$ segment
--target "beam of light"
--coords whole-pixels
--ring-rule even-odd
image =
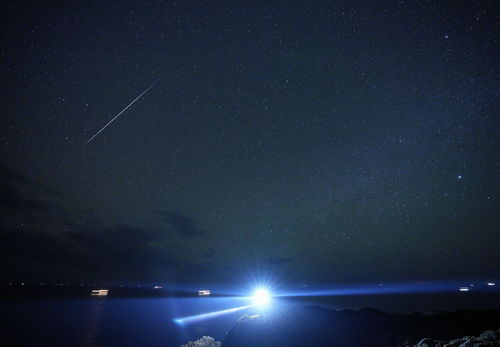
[[[183,324],[190,323],[202,320],[216,317],[222,315],[234,312],[255,306],[256,305],[248,305],[244,306],[233,308],[217,311],[201,314],[173,319],[174,322],[178,324]]]
[[[274,296],[283,297],[301,297],[324,296],[341,296],[364,295],[404,294],[455,292],[461,288],[464,284],[449,282],[429,282],[427,283],[395,283],[371,285],[359,286],[341,286],[334,288],[329,288],[313,290],[305,290],[284,292]],[[485,289],[473,287],[478,290]]]
[[[137,101],[160,81],[163,77],[160,77],[144,91],[129,104],[105,125],[95,134],[84,144],[86,145],[89,143],[96,137],[107,127],[115,120],[121,115]]]

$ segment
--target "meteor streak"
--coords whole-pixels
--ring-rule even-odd
[[[85,145],[89,143],[96,137],[107,127],[115,120],[121,115],[137,101],[159,82],[163,77],[160,77],[144,91],[129,104],[121,111],[114,117],[104,126],[86,142]]]

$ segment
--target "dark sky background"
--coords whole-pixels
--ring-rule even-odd
[[[138,281],[180,283],[235,283],[251,276],[264,276],[283,283],[329,284],[347,282],[487,278],[500,277],[498,122],[497,109],[498,8],[493,1],[267,1],[141,1],[17,2],[1,6],[1,93],[2,97],[0,159],[0,265],[2,281]],[[85,142],[160,76],[162,80],[87,146]]]

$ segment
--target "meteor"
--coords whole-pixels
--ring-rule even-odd
[[[129,104],[115,116],[104,126],[86,142],[85,145],[89,143],[96,137],[107,127],[115,120],[121,115],[137,101],[159,82],[163,77],[160,77],[144,91]]]

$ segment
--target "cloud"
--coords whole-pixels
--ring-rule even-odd
[[[160,214],[162,220],[172,227],[174,231],[183,236],[192,237],[199,236],[205,233],[204,231],[200,229],[195,226],[193,220],[189,217],[179,213],[170,211],[161,211]]]
[[[27,187],[36,191],[40,193],[51,195],[60,195],[60,192],[40,183],[38,183],[15,171],[4,165],[0,164],[0,184],[8,183],[10,185],[19,185]]]
[[[0,234],[0,250],[5,268],[4,276],[15,278],[19,275],[34,278],[39,277],[38,270],[50,276],[62,272],[66,278],[73,276],[78,281],[83,278],[100,279],[108,281],[115,279],[129,280],[134,279],[142,280],[163,278],[174,275],[176,270],[182,267],[192,268],[191,264],[185,263],[178,260],[168,251],[167,242],[169,238],[164,232],[151,229],[120,225],[112,227],[98,229],[86,226],[70,230],[49,231],[23,227],[2,227]],[[23,266],[23,264],[33,264],[37,267],[37,271]]]
[[[374,256],[370,258],[368,262],[369,264],[375,266],[382,265],[383,263],[383,258],[380,256]]]
[[[12,211],[17,211],[33,213],[36,212],[47,212],[50,210],[48,205],[42,201],[34,199],[27,199],[24,195],[21,190],[13,186],[0,182],[0,207]]]
[[[16,216],[23,221],[34,222],[54,222],[58,221],[65,222],[69,221],[69,213],[65,209],[50,201],[59,195],[56,191],[41,184],[35,182],[3,165],[0,165],[0,211],[4,216],[3,226],[6,220],[13,220]]]
[[[135,272],[138,276],[147,276],[155,271],[163,275],[170,269],[175,269],[185,265],[168,252],[172,231],[164,228],[138,227],[129,225],[103,226],[93,211],[73,212],[57,203],[58,194],[53,194],[53,190],[38,184],[0,164],[0,250],[6,273],[13,278],[18,274],[30,274],[35,278],[39,276],[34,268],[42,271],[46,274],[67,273],[77,276],[95,277],[102,273],[104,277],[119,273],[126,276]],[[201,232],[193,226],[190,218],[170,213],[169,219],[175,231],[189,235],[196,235]]]
[[[265,264],[275,266],[281,266],[289,264],[291,261],[291,259],[289,258],[278,256],[274,256],[272,257],[268,257],[263,259],[262,262]]]
[[[73,259],[73,247],[66,239],[38,230],[22,227],[3,227],[1,233],[0,251],[4,257],[16,258],[33,259],[44,261],[55,262],[63,260],[66,261]]]
[[[142,222],[139,226],[128,224],[105,226],[95,212],[91,210],[74,211],[66,209],[62,204],[58,203],[58,195],[51,189],[36,183],[0,164],[0,246],[4,266],[3,275],[12,278],[19,276],[35,278],[60,274],[76,278],[127,279],[153,279],[178,277],[183,278],[202,276],[207,272],[207,264],[200,259],[214,257],[214,251],[209,249],[192,261],[181,261],[178,257],[182,249],[171,244],[180,238],[175,234],[191,237],[201,236],[205,232],[197,227],[191,218],[182,214],[170,211],[162,211],[160,215],[163,225],[154,227]]]
[[[70,235],[71,239],[76,243],[88,249],[98,257],[105,259],[111,263],[116,262],[130,266],[159,266],[167,268],[177,267],[180,263],[172,258],[166,251],[167,242],[170,238],[168,234],[163,231],[147,228],[139,228],[131,226],[121,225],[111,227],[95,229],[91,228],[86,229],[84,228],[74,231]]]
[[[215,256],[215,250],[211,248],[209,249],[207,249],[203,254],[204,257],[209,259],[213,259]]]

